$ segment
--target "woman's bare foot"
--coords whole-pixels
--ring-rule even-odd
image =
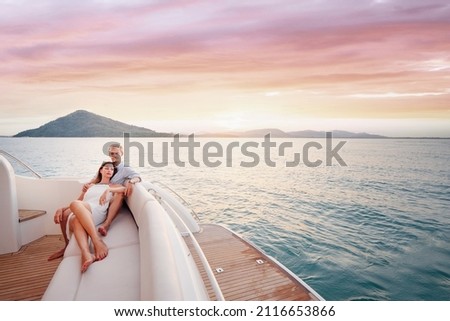
[[[50,256],[49,255],[48,261],[49,261],[59,258],[63,256],[66,248],[63,248],[59,250]]]
[[[101,260],[105,258],[108,254],[108,249],[107,245],[102,241],[104,240],[99,239],[99,241],[94,244],[95,256],[96,260]]]
[[[82,259],[81,271],[82,273],[86,272],[88,268],[91,264],[95,262],[95,256],[90,253],[87,255],[82,255],[81,259]]]

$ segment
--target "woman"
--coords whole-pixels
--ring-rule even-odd
[[[108,253],[108,249],[106,245],[98,234],[95,226],[100,224],[105,220],[110,200],[112,199],[112,193],[124,193],[125,187],[121,185],[111,185],[110,180],[115,172],[114,164],[110,161],[102,163],[97,173],[94,183],[90,184],[87,190],[81,193],[80,197],[71,203],[69,207],[61,209],[55,213],[55,223],[60,223],[64,235],[67,230],[74,235],[81,251],[81,272],[85,272],[94,261],[104,259]],[[89,249],[88,237],[91,238],[95,254],[92,254]],[[70,207],[70,213],[67,219],[67,228],[62,217],[64,212],[68,213]],[[54,258],[59,253],[56,253],[50,258]],[[69,237],[64,236],[68,243]]]

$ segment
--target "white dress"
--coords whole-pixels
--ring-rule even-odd
[[[95,184],[88,189],[84,196],[83,201],[88,203],[90,207],[94,223],[96,226],[102,223],[106,218],[107,212],[109,205],[109,203],[112,197],[112,193],[107,193],[106,201],[102,206],[99,202],[100,197],[109,186],[108,184]]]
[[[109,186],[108,184],[95,184],[90,187],[87,191],[84,196],[83,201],[88,203],[90,207],[92,215],[93,221],[96,226],[101,224],[106,218],[107,212],[109,205],[109,203],[112,197],[112,192],[108,193],[105,204],[100,206],[100,197],[103,193]],[[69,240],[73,234],[70,230],[70,222],[74,214],[70,212],[66,225],[66,233]]]

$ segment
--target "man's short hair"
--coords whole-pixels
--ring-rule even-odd
[[[113,143],[109,144],[108,149],[109,150],[112,148],[119,148],[121,152],[122,156],[123,154],[123,148],[121,144],[117,142],[111,142]]]

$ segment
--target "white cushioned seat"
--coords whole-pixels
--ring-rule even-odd
[[[110,249],[107,257],[103,260],[92,264],[86,272],[82,274],[78,290],[76,295],[75,300],[81,300],[86,301],[93,300],[124,301],[131,300],[135,301],[140,300],[140,273],[139,244],[135,244],[118,248]]]
[[[59,265],[46,291],[43,296],[42,300],[61,301],[68,301],[75,300],[76,293],[81,279],[80,266],[81,268],[81,256],[71,256],[63,259]]]
[[[139,234],[133,216],[125,205],[119,212],[108,232],[107,236],[103,238],[109,249],[108,255],[104,260],[93,263],[85,273],[81,273],[81,254],[74,235],[70,240],[63,259],[57,269],[42,299],[47,300],[124,300],[140,300],[140,257]]]
[[[139,239],[138,230],[137,226],[132,215],[127,207],[122,207],[119,213],[111,225],[109,230],[107,236],[103,238],[104,241],[110,249],[116,248],[139,243]]]
[[[131,196],[127,198],[127,204],[134,216],[134,218],[138,226],[140,226],[140,216],[143,215],[143,209],[146,203],[151,199],[153,199],[147,191],[146,187],[142,184],[136,184],[134,188],[134,190]]]
[[[164,300],[168,301],[179,300],[208,300],[209,297],[193,258],[176,226],[164,209],[143,184],[136,184],[133,194],[126,199],[128,207],[124,206],[119,213],[118,217],[114,220],[108,233],[104,240],[109,249],[109,254],[105,259],[99,262],[94,262],[85,273],[81,274],[81,259],[79,250],[74,236],[71,240],[64,257],[53,278],[44,296],[43,300],[113,300],[117,301],[136,300]]]

